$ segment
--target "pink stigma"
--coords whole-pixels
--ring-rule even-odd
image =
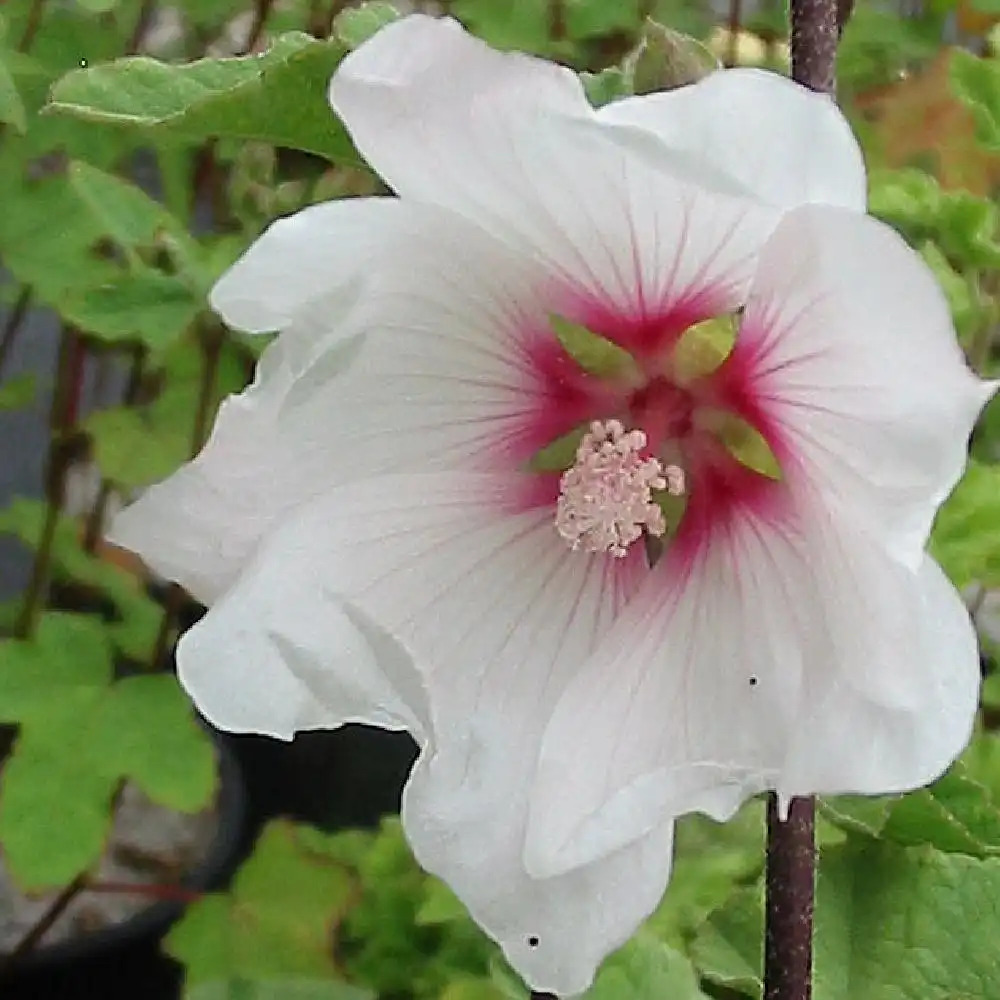
[[[684,474],[680,468],[672,465],[665,469],[656,457],[642,458],[641,452],[647,445],[647,435],[641,430],[625,431],[619,420],[594,421],[576,451],[576,462],[561,477],[555,524],[558,533],[576,550],[581,548],[588,552],[609,552],[616,557],[624,557],[630,545],[642,537],[643,531],[658,538],[667,530],[662,508],[652,500],[653,490],[666,490],[675,495],[684,492]]]

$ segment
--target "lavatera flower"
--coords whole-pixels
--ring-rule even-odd
[[[723,70],[690,87],[590,109],[573,72],[542,61],[493,51],[451,21],[412,15],[387,27],[343,61],[329,92],[358,149],[398,195],[315,205],[270,227],[214,289],[212,303],[231,326],[252,332],[280,329],[248,391],[225,402],[204,452],[118,517],[111,536],[210,606],[177,648],[181,680],[208,718],[222,728],[278,736],[356,721],[411,732],[422,749],[403,796],[403,824],[419,863],[446,880],[531,986],[566,996],[585,989],[599,963],[657,904],[669,877],[673,817],[695,809],[723,819],[754,793],[881,792],[918,786],[940,774],[967,741],[978,691],[976,644],[962,601],[923,551],[934,512],[962,473],[970,427],[990,391],[965,368],[943,297],[922,261],[892,231],[865,215],[865,174],[856,142],[832,102],[764,71]]]

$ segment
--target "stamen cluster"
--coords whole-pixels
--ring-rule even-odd
[[[647,435],[641,430],[626,431],[619,420],[594,421],[577,448],[575,464],[562,475],[556,515],[556,529],[574,550],[581,549],[588,552],[609,552],[616,557],[624,557],[629,546],[640,538],[644,530],[656,538],[666,532],[666,522],[660,506],[652,500],[653,491],[664,489],[678,496],[684,489],[683,471],[674,465],[666,469],[656,457],[641,455],[647,444]]]

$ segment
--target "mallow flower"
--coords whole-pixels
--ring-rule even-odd
[[[217,284],[211,302],[229,325],[249,332],[279,331],[248,390],[224,403],[204,452],[118,517],[111,535],[210,608],[177,647],[180,678],[204,713],[221,728],[281,736],[356,721],[411,732],[422,750],[403,794],[402,821],[418,861],[446,880],[531,986],[569,996],[587,987],[599,962],[655,907],[669,878],[673,818],[696,809],[722,819],[753,793],[888,792],[929,782],[957,755],[970,733],[979,679],[974,636],[960,598],[923,550],[935,511],[962,473],[969,431],[990,390],[965,367],[942,294],[918,255],[866,212],[864,163],[848,126],[830,100],[762,70],[722,70],[691,86],[591,109],[571,71],[524,55],[496,53],[449,20],[413,15],[389,25],[345,59],[330,85],[330,100],[362,154],[397,195],[322,203],[272,225]]]

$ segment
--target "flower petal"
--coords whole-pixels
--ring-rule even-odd
[[[486,166],[489,156],[504,140],[490,132],[504,128],[513,115],[537,113],[589,117],[593,114],[577,75],[567,68],[522,53],[501,53],[467,32],[453,19],[414,14],[388,24],[342,61],[330,84],[329,97],[334,110],[343,118],[359,151],[399,195],[429,202],[447,202],[451,185],[476,167]],[[473,194],[474,184],[467,180],[459,186],[463,198]],[[488,146],[477,150],[478,141],[486,138]]]
[[[400,227],[405,226],[418,214],[424,224],[433,225],[427,210],[386,196],[338,200],[314,205],[272,223],[216,284],[211,292],[210,303],[229,326],[254,334],[286,329],[309,303],[328,296],[359,278]]]
[[[613,561],[569,551],[553,528],[551,511],[508,512],[509,475],[418,474],[381,477],[343,486],[298,509],[268,538],[238,583],[181,643],[178,663],[185,685],[209,716],[218,722],[287,735],[291,727],[360,719],[410,727],[424,745],[424,755],[407,798],[407,830],[420,861],[450,884],[488,931],[500,939],[512,961],[539,986],[567,991],[584,988],[603,954],[620,944],[655,905],[668,877],[670,854],[669,821],[651,834],[650,840],[577,876],[542,884],[528,878],[521,862],[529,785],[544,724],[569,675],[606,631],[644,571],[642,555]],[[609,897],[605,911],[584,922],[574,949],[577,901],[597,888]],[[360,641],[374,631],[375,640],[367,651]],[[404,668],[411,662],[419,672],[420,683]]]
[[[482,786],[472,785],[463,773],[464,757],[454,752],[420,758],[404,793],[402,817],[407,834],[422,867],[443,877],[460,896],[475,920],[500,943],[507,959],[533,990],[561,997],[578,996],[588,988],[601,961],[630,938],[642,920],[659,905],[671,871],[673,824],[669,820],[636,842],[596,862],[550,878],[534,878],[525,871],[522,856],[527,791],[524,776],[512,774],[498,753],[491,762],[494,769],[477,768],[476,774],[487,780]],[[512,813],[515,823],[502,821]]]
[[[280,342],[270,345],[259,362],[254,383],[241,394],[227,398],[220,407],[210,439],[198,457],[163,482],[145,491],[141,498],[116,515],[107,534],[110,542],[138,553],[149,567],[166,578],[179,582],[197,599],[209,605],[232,584],[272,518],[302,487],[310,465],[299,461],[300,450],[283,448],[275,439],[274,424],[277,413],[293,381]]]
[[[668,91],[624,99],[604,106],[597,115],[604,122],[638,127],[657,135],[671,150],[689,153],[713,169],[725,171],[750,194],[785,210],[806,203],[825,203],[864,211],[867,200],[865,168],[862,153],[849,125],[831,98],[814,92],[776,73],[752,68],[739,68],[716,71],[695,84]]]
[[[846,510],[851,518],[864,522],[913,568],[920,565],[933,516],[964,471],[969,434],[979,412],[998,384],[982,382],[971,373],[959,348],[946,301],[929,268],[890,228],[871,218],[830,207],[808,206],[787,214],[763,252],[736,346],[723,377],[732,377],[737,408],[741,399],[752,398],[751,420],[762,424],[790,478],[804,477],[825,494],[826,502]]]
[[[429,728],[429,709],[424,684],[410,658],[398,643],[361,613],[332,594],[314,562],[284,548],[281,534],[263,545],[245,574],[213,605],[211,612],[181,638],[176,652],[179,678],[206,718],[221,730],[258,733],[289,741],[299,731],[334,728],[349,722],[367,723],[387,729],[407,729],[420,741]]]
[[[846,792],[881,794],[906,791],[932,782],[944,771],[971,738],[979,691],[979,651],[974,629],[970,627],[968,609],[940,568],[927,556],[917,575],[920,600],[915,620],[934,641],[911,666],[908,684],[920,693],[920,703],[900,708],[877,704],[858,688],[856,676],[836,683],[816,672],[809,673],[804,699],[808,707],[799,725],[777,790],[786,799],[815,790],[827,794]],[[844,719],[851,720],[851,738],[843,738]],[[890,664],[864,664],[870,671],[890,668]]]
[[[522,55],[496,52],[449,20],[416,15],[394,22],[346,58],[331,83],[331,102],[345,121],[359,150],[400,196],[449,207],[478,223],[522,254],[528,254],[565,283],[634,310],[657,300],[671,279],[675,292],[700,273],[703,283],[722,282],[742,292],[756,250],[774,225],[776,213],[708,188],[705,171],[693,170],[686,157],[675,155],[660,142],[635,142],[636,131],[602,126],[585,101],[577,78],[567,69]]]
[[[207,445],[195,460],[147,492],[113,521],[109,539],[140,554],[155,571],[182,584],[203,603],[212,603],[231,585],[261,538],[286,511],[333,486],[366,475],[446,464],[469,466],[539,410],[541,389],[524,366],[517,340],[520,331],[511,301],[533,306],[530,267],[464,220],[425,206],[420,213],[398,215],[399,225],[384,243],[362,297],[342,288],[321,300],[295,306],[293,323],[263,354],[253,386],[223,403]],[[252,249],[245,260],[264,293],[279,280],[279,262],[268,249],[256,258]],[[535,295],[536,313],[547,315]]]
[[[754,211],[691,193],[690,200],[674,186],[660,192],[657,176],[638,172],[607,181],[619,207],[601,223],[611,233],[616,277],[610,291],[592,274],[577,280],[539,266],[533,258],[515,252],[481,228],[455,216],[451,228],[437,227],[431,243],[419,232],[380,259],[352,316],[353,329],[364,341],[347,375],[331,380],[320,356],[297,382],[278,420],[291,443],[323,436],[330,483],[348,467],[354,477],[420,468],[517,468],[541,447],[601,412],[600,383],[593,379],[572,380],[573,363],[559,346],[550,322],[553,313],[578,321],[635,349],[645,349],[643,330],[657,337],[682,330],[686,319],[698,320],[736,306],[746,292],[760,228]]]
[[[743,509],[713,533],[686,566],[670,552],[568,687],[547,730],[531,808],[526,859],[531,873],[549,876],[589,862],[648,833],[667,816],[698,810],[725,819],[749,796],[770,787],[786,794],[894,791],[919,786],[941,773],[967,743],[978,697],[979,667],[973,628],[959,598],[928,560],[916,572],[897,562],[864,529],[826,516],[816,497],[807,502],[777,485],[771,501],[757,510]]]

